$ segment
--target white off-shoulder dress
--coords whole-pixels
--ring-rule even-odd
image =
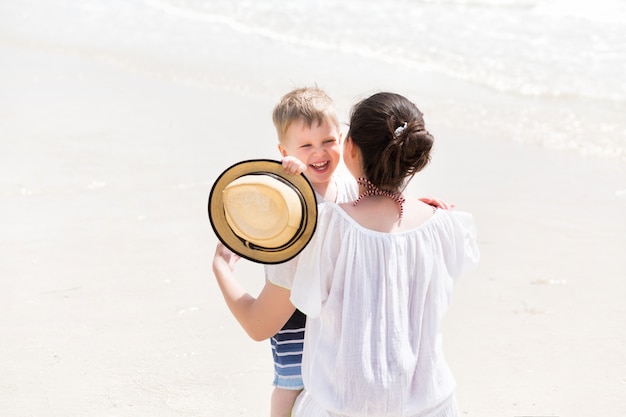
[[[269,280],[276,285],[290,289],[292,303],[307,315],[304,352],[302,368],[305,390],[298,399],[294,411],[295,417],[318,416],[385,417],[390,416],[456,416],[457,412],[454,396],[455,381],[443,356],[440,334],[440,323],[449,303],[453,284],[464,271],[478,263],[479,256],[473,219],[469,213],[449,210],[437,210],[431,219],[416,229],[394,234],[377,232],[361,226],[336,204],[320,203],[317,228],[312,240],[300,255],[280,268],[266,270]]]

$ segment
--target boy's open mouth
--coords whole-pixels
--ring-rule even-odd
[[[325,162],[314,163],[309,165],[312,169],[318,172],[322,172],[326,170],[328,168],[329,162],[330,161],[323,161]]]

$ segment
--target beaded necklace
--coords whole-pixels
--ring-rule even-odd
[[[372,183],[372,182],[365,178],[362,177],[357,179],[357,183],[363,186],[367,189],[357,197],[352,206],[356,206],[364,197],[376,195],[384,196],[392,199],[398,204],[400,212],[399,218],[402,219],[403,213],[403,205],[406,199],[399,193],[387,190],[382,190]]]

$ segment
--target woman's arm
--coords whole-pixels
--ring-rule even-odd
[[[257,341],[265,340],[278,332],[294,312],[295,308],[290,301],[290,291],[266,281],[265,285],[256,299],[244,289],[234,277],[234,267],[239,257],[222,244],[218,242],[213,262],[213,271],[228,307],[241,326],[251,338]]]

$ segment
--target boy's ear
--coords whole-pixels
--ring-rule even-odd
[[[277,146],[280,153],[283,157],[287,156],[287,151],[283,146],[283,145],[279,143]]]

